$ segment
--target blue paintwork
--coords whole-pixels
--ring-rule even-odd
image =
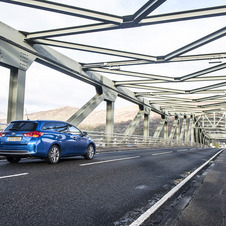
[[[30,131],[14,131],[8,130],[8,126],[3,132],[5,136],[0,136],[0,155],[7,156],[32,157],[43,158],[47,158],[50,147],[55,144],[59,146],[61,153],[61,157],[80,155],[85,155],[89,144],[92,144],[94,147],[94,152],[96,152],[96,147],[94,142],[91,138],[86,135],[84,136],[83,132],[73,126],[75,128],[79,131],[79,134],[75,134],[69,131],[65,132],[60,132],[48,130],[44,130],[43,127],[47,123],[66,123],[66,125],[73,127],[69,123],[58,121],[50,121],[42,120],[30,121],[32,120],[25,121],[17,120],[10,123],[21,122],[32,122],[37,124],[35,131],[43,132],[44,134],[38,138],[34,137],[27,137],[23,136],[24,133],[28,133]],[[8,137],[21,137],[21,141],[8,141]],[[28,154],[21,155],[22,151],[28,151]],[[18,152],[18,155],[15,154],[15,151]],[[51,130],[56,130],[55,128]],[[11,156],[10,150],[12,154]]]

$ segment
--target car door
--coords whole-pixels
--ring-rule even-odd
[[[81,155],[86,153],[87,143],[87,138],[83,136],[81,131],[79,129],[72,125],[68,124],[68,135],[71,137],[73,141],[72,141],[70,153],[73,155],[75,154]]]
[[[68,127],[67,123],[61,122],[55,122],[56,132],[58,144],[59,142],[61,149],[61,156],[69,156],[73,147],[73,137],[69,136],[71,135],[67,133],[68,129]]]

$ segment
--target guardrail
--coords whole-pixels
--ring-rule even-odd
[[[158,138],[158,139],[151,137],[145,137],[141,135],[127,135],[116,133],[111,134],[103,132],[95,131],[87,131],[88,135],[93,139],[96,144],[97,148],[118,147],[125,147],[129,148],[138,147],[164,147],[169,146],[173,147],[180,146],[202,146],[198,143],[192,142],[186,142],[183,140],[170,139]],[[7,126],[9,124],[0,123],[0,132],[4,130]]]
[[[158,138],[158,139],[151,137],[145,137],[141,135],[127,135],[115,133],[111,134],[103,132],[93,131],[87,131],[88,135],[93,139],[96,144],[98,148],[115,147],[150,147],[148,146],[155,147],[159,147],[174,146],[172,147],[181,146],[192,146],[196,147],[201,145],[200,144],[193,142],[186,142],[183,140],[170,139]]]

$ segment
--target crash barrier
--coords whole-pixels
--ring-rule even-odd
[[[154,138],[150,136],[149,137],[145,137],[141,135],[126,135],[118,133],[111,133],[113,134],[97,131],[87,131],[88,135],[93,139],[96,144],[96,146],[100,148],[113,147],[126,147],[130,148],[135,147],[150,147],[148,146],[156,147],[163,147],[170,146],[174,147],[179,146],[187,146],[202,147],[204,146],[199,143],[197,143],[189,141],[173,139],[158,138]],[[0,124],[0,132],[4,130],[7,126],[9,124],[1,123]]]
[[[151,146],[153,147],[157,147],[174,146],[172,147],[181,146],[190,146],[199,147],[202,146],[198,143],[193,142],[189,141],[172,139],[158,138],[149,137],[145,137],[141,135],[127,135],[115,133],[111,134],[103,132],[93,131],[87,131],[88,135],[93,139],[96,144],[96,146],[101,148],[110,147],[147,147]]]

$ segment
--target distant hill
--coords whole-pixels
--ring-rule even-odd
[[[28,118],[31,120],[43,119],[50,120],[57,120],[66,121],[79,109],[74,107],[68,106],[64,107],[63,107],[55,109],[28,114]],[[128,106],[130,107],[126,107],[115,109],[114,117],[115,125],[115,132],[124,132],[124,131],[132,120],[133,120],[137,113],[139,111],[138,106]],[[104,110],[94,110],[78,127],[81,129],[90,130],[94,130],[103,131],[105,130],[106,118],[106,111]],[[151,116],[150,116],[152,123],[155,123],[160,117],[160,116],[152,112],[151,111]],[[5,119],[0,119],[0,123],[4,123],[6,122],[5,115],[3,115]],[[24,119],[27,119],[27,116],[25,114]],[[138,127],[142,127],[142,123],[141,121],[141,126]],[[136,132],[139,133],[141,132]]]

